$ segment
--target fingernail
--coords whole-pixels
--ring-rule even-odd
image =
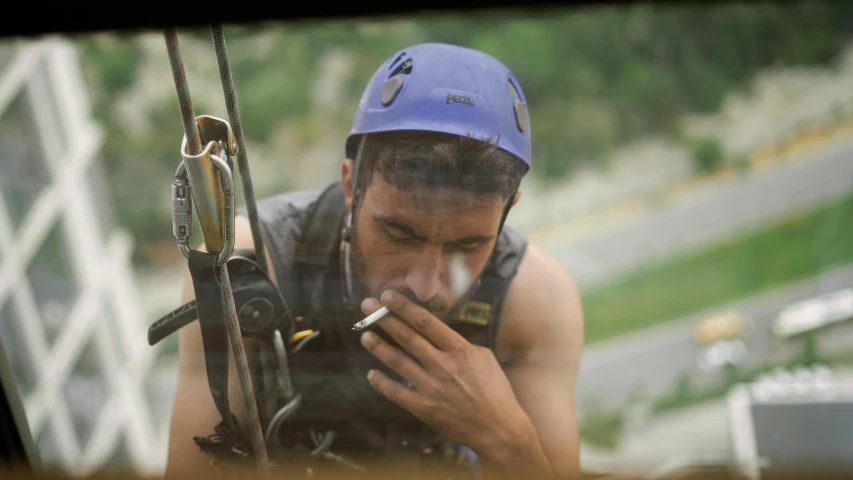
[[[366,331],[368,332],[364,332],[361,336],[361,341],[364,345],[365,344],[371,340],[373,334],[371,333],[373,332]]]
[[[382,301],[387,303],[388,302],[392,301],[394,297],[394,292],[391,290],[387,290],[382,294],[381,299]]]
[[[362,302],[361,307],[363,313],[367,314],[371,313],[380,307],[377,300],[373,298],[367,298]]]
[[[367,374],[367,378],[369,381],[372,380],[375,375],[375,370],[371,369],[372,370],[369,370]]]

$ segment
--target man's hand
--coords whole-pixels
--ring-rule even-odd
[[[470,447],[480,455],[505,468],[549,475],[553,474],[540,445],[535,427],[517,400],[510,383],[490,349],[472,344],[425,309],[415,304],[403,295],[387,290],[382,296],[382,302],[393,312],[376,323],[417,360],[417,362],[373,333],[365,332],[362,336],[362,343],[370,352],[412,384],[411,389],[372,369],[367,379],[377,391],[402,407],[451,440]],[[361,306],[365,314],[370,314],[381,306],[376,299],[366,299]]]

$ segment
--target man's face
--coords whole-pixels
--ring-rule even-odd
[[[392,289],[405,294],[440,318],[444,318],[458,299],[468,293],[485,267],[494,247],[505,204],[501,197],[475,198],[465,191],[453,189],[429,189],[405,192],[386,182],[379,173],[374,173],[373,180],[360,198],[355,220],[351,251],[353,274],[363,293],[376,298],[386,289]],[[464,267],[464,274],[460,276],[455,274]]]

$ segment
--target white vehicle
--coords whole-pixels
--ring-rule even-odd
[[[698,357],[698,362],[700,367],[703,371],[710,372],[718,371],[727,365],[737,365],[747,358],[748,350],[746,344],[742,339],[735,338],[729,339],[722,339],[702,348]]]
[[[789,338],[823,328],[853,318],[853,288],[847,288],[791,304],[780,312],[772,327],[773,333],[779,338]]]

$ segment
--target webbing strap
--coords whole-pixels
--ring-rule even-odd
[[[225,308],[216,266],[217,254],[190,250],[189,268],[195,293],[196,307],[201,331],[208,382],[215,405],[223,420],[231,430],[235,430],[235,423],[230,408],[228,397],[228,362],[229,346],[224,316]]]

